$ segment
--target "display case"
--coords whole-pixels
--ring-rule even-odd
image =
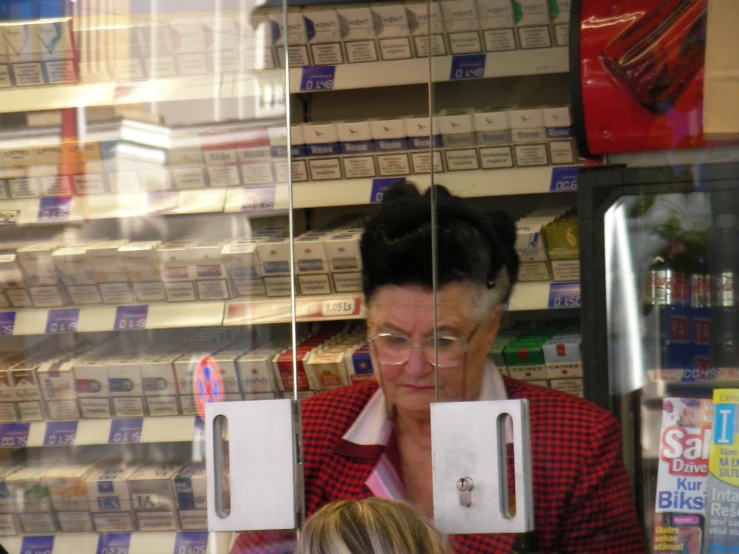
[[[9,553],[229,553],[238,534],[208,527],[204,418],[206,404],[290,399],[297,414],[301,400],[329,390],[374,379],[365,323],[360,244],[363,227],[390,184],[404,180],[425,190],[434,182],[484,208],[504,208],[518,221],[516,247],[522,260],[519,282],[505,303],[504,328],[489,356],[505,375],[584,397],[590,391],[579,353],[580,298],[576,199],[578,159],[572,138],[568,73],[568,2],[464,0],[316,4],[176,1],[7,0],[0,7],[0,542]],[[307,514],[298,501],[294,530]],[[290,544],[296,530],[275,540]]]

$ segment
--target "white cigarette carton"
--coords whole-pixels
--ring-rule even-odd
[[[410,151],[411,166],[413,174],[430,174],[432,170],[432,158],[433,160],[433,171],[438,174],[444,171],[441,152],[442,140],[437,116],[430,117],[414,117],[404,119]],[[430,130],[433,129],[433,135]]]
[[[297,238],[294,242],[294,247],[295,269],[298,274],[327,274],[329,266],[326,252],[324,244],[324,237],[321,235],[304,235]],[[328,287],[328,293],[330,293],[330,287]],[[327,284],[329,278],[326,276]]]
[[[9,378],[8,383],[12,389],[12,399],[16,404],[17,409],[20,420],[30,422],[43,420],[42,398],[41,391],[36,373],[38,367],[41,362],[34,360],[29,361],[23,360],[4,372]]]
[[[560,108],[544,108],[542,111],[542,116],[546,133],[546,138],[551,140],[569,138],[573,137],[571,116],[569,107],[562,107]]]
[[[59,275],[53,260],[52,253],[59,247],[52,243],[44,243],[19,248],[17,252],[17,260],[26,275],[25,281],[28,286],[52,286],[56,285],[59,279]]]
[[[562,334],[554,337],[544,344],[542,348],[547,369],[547,379],[555,379],[581,378],[583,375],[581,352],[581,336],[574,334]]]
[[[106,370],[109,390],[111,397],[114,417],[124,418],[131,417],[143,417],[145,413],[143,403],[142,379],[140,369],[141,357],[136,354],[109,360]]]
[[[161,280],[161,276],[157,254],[157,250],[160,245],[160,241],[146,241],[144,242],[135,242],[122,245],[119,249],[119,253],[122,271],[131,282],[137,282],[156,281]]]
[[[45,475],[52,467],[48,466],[20,466],[5,475],[5,485],[12,500],[13,510],[17,513],[51,513],[52,508],[50,492],[43,479]],[[53,522],[48,526],[54,530]]]
[[[162,36],[166,49],[174,55],[179,75],[204,75],[209,73],[208,59],[206,55],[211,41],[212,29],[208,28],[201,18],[175,17],[167,20],[167,31]]]
[[[226,267],[223,263],[221,255],[224,243],[220,241],[210,241],[205,240],[197,242],[190,247],[190,253],[194,267],[198,296],[200,300],[225,300],[230,298]]]
[[[301,8],[289,7],[287,17],[287,29],[284,28],[282,11],[273,12],[269,14],[272,30],[272,39],[277,63],[281,67],[285,67],[285,43],[289,46],[288,55],[290,67],[299,67],[311,65],[311,60],[308,47],[308,34]]]
[[[410,174],[410,164],[408,151],[409,145],[405,123],[401,118],[393,120],[381,120],[371,121],[372,132],[378,154],[377,159],[378,172],[381,177],[401,176]]]
[[[281,344],[271,343],[242,354],[236,361],[238,368],[241,383],[241,387],[245,400],[248,395],[274,393],[277,389],[272,361],[275,355],[285,349]]]
[[[86,254],[87,246],[70,246],[56,249],[52,254],[52,259],[61,277],[62,282],[66,285],[93,285],[96,283],[92,267],[89,263]]]
[[[331,272],[361,271],[362,267],[361,255],[359,245],[361,238],[361,233],[350,232],[346,231],[339,231],[324,238],[324,245],[328,259]]]
[[[529,109],[525,110],[510,110],[508,113],[512,130],[512,139],[514,143],[533,143],[546,141],[546,132],[544,124],[543,111],[540,109]],[[546,156],[544,163],[539,165],[546,165]]]
[[[26,21],[4,26],[2,32],[11,67],[15,87],[36,86],[45,84],[41,62],[41,47],[38,35],[34,30],[35,22]]]
[[[207,529],[207,475],[204,463],[195,463],[186,464],[173,479],[173,483],[176,495],[177,507],[181,530],[198,530]]]
[[[8,253],[0,255],[0,289],[17,288],[25,287],[24,276],[16,253]]]
[[[314,124],[302,126],[306,144],[306,151],[308,158],[308,168],[311,181],[342,179],[341,165],[339,157],[340,149],[336,124]],[[322,157],[319,159],[310,159],[315,157]]]
[[[129,489],[131,493],[131,498],[139,530],[144,531],[172,531],[177,529],[176,512],[176,502],[172,480],[181,468],[181,463],[153,463],[140,466],[129,478]]]
[[[158,246],[156,250],[157,256],[161,266],[161,274],[164,281],[190,281],[194,280],[194,267],[192,261],[191,248],[195,241],[181,240],[167,243]]]
[[[516,49],[516,43],[514,29],[515,20],[513,8],[511,0],[477,0],[477,5],[480,18],[480,23],[486,52],[508,51]]]
[[[419,58],[429,57],[429,51],[432,56],[444,56],[448,54],[442,10],[438,2],[429,3],[416,0],[411,0],[406,3],[415,56]]]
[[[128,513],[130,523],[130,513],[132,509],[131,497],[128,486],[128,480],[138,468],[137,464],[131,465],[121,462],[103,462],[94,468],[87,476],[85,484],[86,486],[89,511],[93,513],[99,512],[106,513]]]
[[[110,389],[108,383],[107,372],[108,356],[94,355],[76,357],[72,362],[74,366],[75,384],[80,410],[83,418],[89,419],[100,418],[111,418],[112,414],[110,394]]]
[[[442,115],[438,117],[439,125],[439,129],[441,133],[442,143],[445,148],[459,148],[476,145],[475,124],[474,118],[472,113],[459,113],[455,114]]]
[[[496,112],[483,112],[474,114],[474,122],[478,144],[483,145],[503,145],[510,144],[512,140],[511,126],[509,113],[505,111],[500,111]]]
[[[53,508],[57,513],[61,530],[68,532],[92,532],[92,523],[88,509],[87,487],[85,482],[93,467],[89,465],[73,464],[75,465],[57,465],[50,468],[44,476],[44,481],[49,490]]]
[[[443,0],[441,4],[445,27],[447,31],[451,54],[462,54],[479,53],[483,51],[480,36],[480,25],[479,16],[475,0]]]
[[[211,356],[221,371],[221,379],[223,386],[223,401],[238,401],[242,398],[241,394],[240,381],[237,365],[237,359],[245,352],[249,350],[253,347],[253,340],[248,339],[238,343],[228,346]]]
[[[549,25],[550,20],[549,9],[549,0],[512,0],[518,28],[518,38],[521,49],[526,49],[547,48],[552,46],[551,35]]]
[[[122,282],[126,281],[126,277],[122,272],[122,261],[118,250],[129,241],[125,240],[114,240],[112,241],[103,241],[92,244],[87,247],[86,252],[87,260],[92,269],[96,283],[118,282]]]
[[[404,5],[400,3],[376,3],[371,5],[371,9],[377,24],[377,33],[381,60],[386,61],[404,59],[408,59],[413,57],[410,38],[410,29],[407,12]]]
[[[344,46],[348,63],[361,63],[378,61],[378,49],[376,40],[377,32],[376,25],[377,19],[368,5],[360,5],[342,4],[337,10],[342,27],[345,29]]]
[[[232,282],[234,295],[238,297],[250,297],[265,296],[264,283],[261,274],[261,267],[257,252],[257,241],[245,239],[225,244],[221,251],[221,256]]]
[[[241,28],[246,30],[239,39],[239,48],[242,53],[244,68],[248,71],[271,69],[275,68],[274,56],[272,47],[273,39],[272,33],[273,29],[270,18],[266,16],[250,14],[248,10],[243,10],[245,18],[239,21]]]
[[[257,251],[261,266],[261,272],[263,276],[290,275],[290,246],[289,239],[268,239],[257,244]]]
[[[314,65],[336,65],[345,63],[341,45],[342,35],[341,22],[337,11],[334,7],[312,6],[304,8],[303,15],[308,33],[308,40]]]
[[[163,416],[174,416],[179,415],[177,380],[174,370],[174,362],[179,356],[168,352],[144,355],[140,360],[140,370],[147,414],[152,417]]]
[[[41,364],[36,371],[38,381],[44,398],[48,420],[65,420],[78,419],[80,415],[77,398],[74,373],[72,364],[61,359],[52,359]]]
[[[373,138],[371,126],[368,121],[357,122],[337,123],[337,130],[341,151],[344,155],[341,160],[343,165],[344,174],[347,179],[374,178],[377,174],[373,153],[377,149]]]

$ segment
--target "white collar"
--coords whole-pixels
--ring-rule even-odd
[[[386,398],[382,389],[378,388],[352,425],[343,436],[342,439],[353,444],[366,446],[377,445],[386,445],[392,433],[392,423],[389,418],[388,414]],[[483,371],[480,392],[477,400],[504,400],[508,399],[504,381],[499,371],[492,361],[487,360]]]

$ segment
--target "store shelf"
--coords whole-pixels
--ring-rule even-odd
[[[85,106],[106,106],[153,102],[182,101],[199,99],[253,97],[264,93],[264,87],[284,87],[285,70],[276,69],[266,71],[190,76],[180,76],[137,81],[117,81],[5,89],[0,94],[0,102],[5,112],[23,112]],[[343,90],[428,83],[429,79],[429,66],[427,58],[356,64],[337,65],[333,90]],[[487,53],[484,78],[491,78],[556,73],[564,73],[569,70],[568,49],[564,47],[494,53]],[[433,82],[449,81],[453,56],[445,56],[432,59]],[[290,93],[299,93],[303,68],[295,68],[290,70]]]
[[[105,305],[93,305],[95,306],[69,307],[57,309],[17,309],[12,335],[24,335],[45,334],[48,324],[51,323],[57,310],[69,311],[79,309],[76,326],[76,332],[103,332],[117,330],[117,315],[119,306]],[[223,320],[224,302],[220,301],[207,302],[175,303],[153,303],[148,305],[144,329],[153,329],[220,326]]]
[[[527,282],[517,284],[506,307],[507,311],[529,311],[553,309],[580,309],[580,283]]]
[[[9,554],[23,554],[27,552],[44,552],[48,554],[65,554],[73,552],[77,554],[100,554],[104,552],[109,552],[135,554],[179,554],[174,546],[184,544],[189,539],[207,535],[207,547],[202,550],[197,546],[193,549],[182,550],[182,552],[202,554],[228,554],[231,545],[232,533],[196,532],[138,532],[127,534],[116,534],[117,538],[129,536],[128,549],[122,548],[116,548],[101,550],[98,547],[101,535],[94,533],[77,534],[67,533],[61,533],[53,537],[53,548],[49,550],[31,550],[28,545],[35,544],[35,538],[27,536],[25,546],[23,537],[0,537],[0,542]]]
[[[58,430],[70,422],[40,422],[11,424],[16,432],[22,426],[28,426],[26,447],[48,447],[69,445],[73,442],[74,446],[135,443],[192,442],[194,437],[196,416],[174,416],[169,417],[123,418],[119,420],[113,419],[83,419],[76,422],[76,431],[70,432]],[[55,430],[58,436],[63,435],[64,439],[49,440],[46,429],[53,434]],[[5,438],[5,427],[0,423],[0,438]],[[120,427],[116,420],[131,424]],[[111,429],[115,426],[116,431],[120,430],[123,432],[111,434]],[[135,424],[140,428],[136,431],[130,426]]]

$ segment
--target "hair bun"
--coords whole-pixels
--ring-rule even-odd
[[[487,215],[490,222],[498,238],[503,245],[509,248],[513,248],[516,240],[516,227],[515,222],[509,214],[500,210],[492,210]]]
[[[391,185],[383,192],[382,203],[385,204],[400,198],[411,197],[420,197],[420,193],[413,183],[402,181],[397,181]]]
[[[432,188],[433,188],[435,192],[437,199],[442,198],[453,198],[457,199],[457,197],[453,197],[449,190],[445,186],[436,184],[426,190],[423,196],[430,199]]]

